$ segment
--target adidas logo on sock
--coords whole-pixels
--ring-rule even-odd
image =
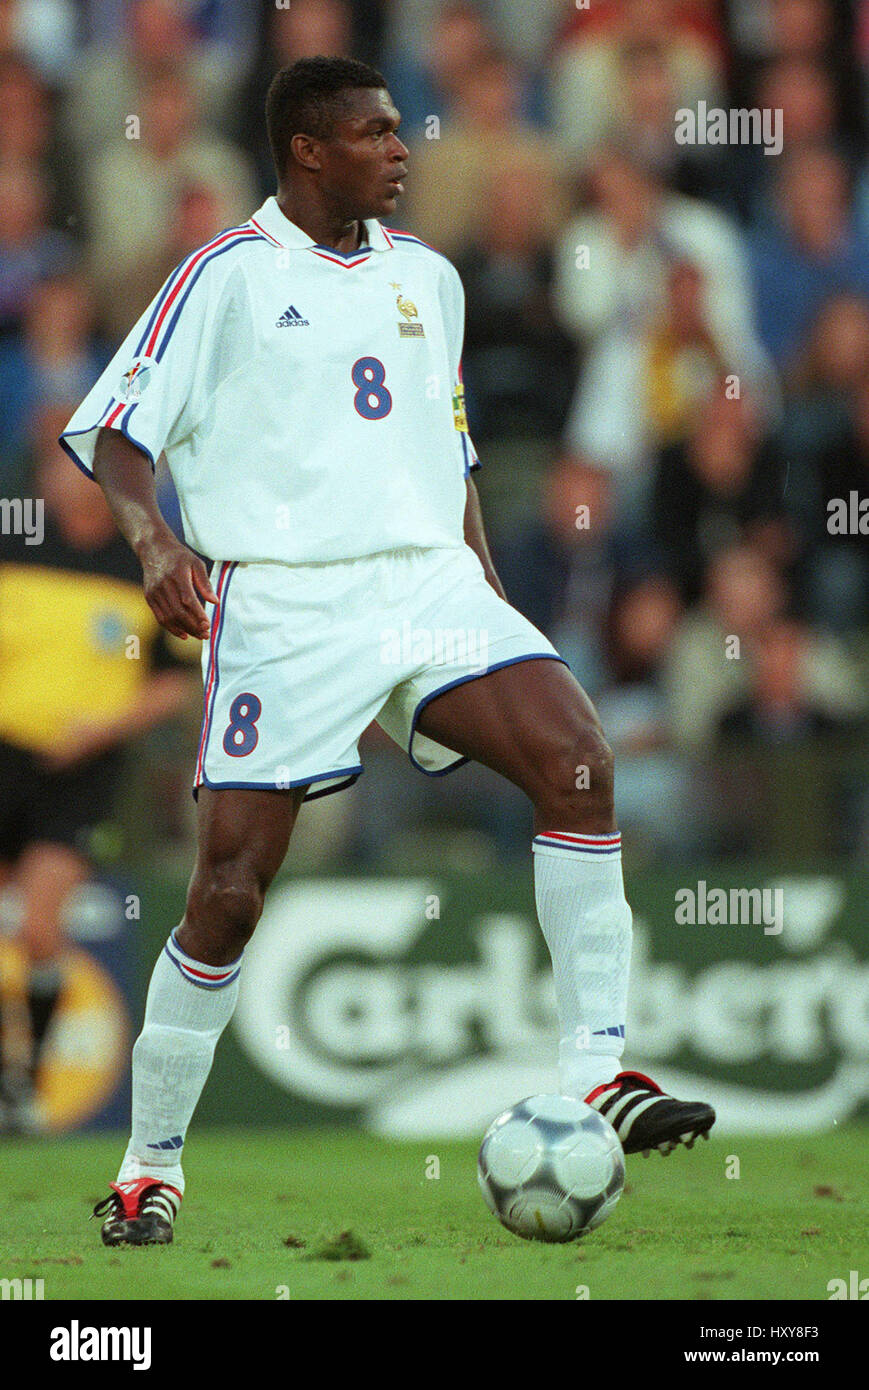
[[[290,305],[276,322],[276,327],[293,326],[310,326],[309,321],[301,316],[295,306]]]
[[[183,1139],[180,1134],[168,1139],[154,1143],[148,1143],[147,1147],[152,1149],[165,1150],[176,1150],[181,1148],[183,1144]]]

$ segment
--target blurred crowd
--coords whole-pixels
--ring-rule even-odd
[[[384,71],[411,154],[407,193],[394,219],[452,258],[468,295],[464,369],[470,429],[484,465],[477,478],[497,564],[511,601],[552,637],[596,702],[617,756],[620,824],[652,860],[695,852],[744,853],[799,848],[869,859],[869,802],[865,764],[869,648],[869,0],[269,0],[0,0],[0,497],[30,495],[64,422],[172,266],[223,227],[243,221],[275,187],[262,118],[265,91],[276,68],[316,52],[360,57]],[[364,758],[370,771],[351,792],[319,802],[302,851],[370,861],[414,830],[490,839],[501,853],[527,852],[527,808],[473,767],[434,784],[399,766],[401,754],[372,732]],[[783,149],[676,141],[677,109],[781,110]],[[149,764],[149,797],[163,808],[162,784],[179,789],[177,742]],[[188,811],[159,812],[154,824],[183,837]],[[846,525],[831,524],[834,500],[843,502]],[[794,810],[770,841],[782,804]],[[173,512],[170,480],[161,477],[168,515]]]

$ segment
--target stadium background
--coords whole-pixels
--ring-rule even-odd
[[[867,0],[589,0],[479,0],[292,0],[292,4],[7,0],[0,1],[0,496],[33,496],[33,477],[115,344],[176,262],[222,227],[243,220],[273,188],[261,107],[275,68],[309,53],[348,53],[383,69],[412,151],[407,195],[394,218],[456,261],[468,293],[465,375],[470,428],[485,467],[477,476],[495,559],[511,600],[552,637],[598,705],[617,758],[617,803],[637,932],[629,1059],[675,1087],[689,1084],[716,1103],[726,1128],[823,1129],[860,1111],[869,1095],[869,972],[865,966],[869,796],[866,773],[869,571],[866,536],[829,533],[827,501],[869,494],[869,172],[866,154],[869,17]],[[555,1024],[544,950],[533,920],[529,810],[519,793],[480,767],[428,781],[373,729],[362,751],[367,772],[352,790],[307,806],[248,959],[242,1002],[201,1105],[201,1121],[347,1120],[392,1134],[476,1134],[501,1103],[554,1085]],[[186,714],[127,748],[123,793],[92,847],[98,872],[68,912],[75,952],[49,1048],[45,1091],[54,1128],[124,1125],[127,1059],[154,953],[179,915],[194,845],[190,773],[200,712],[194,680]],[[675,143],[675,110],[698,104],[782,109],[784,152]],[[677,924],[674,892],[699,885],[784,889],[784,929]],[[17,958],[1,938],[4,993],[15,996]],[[170,479],[159,478],[166,516],[175,516]],[[0,909],[6,933],[15,927],[14,893]]]

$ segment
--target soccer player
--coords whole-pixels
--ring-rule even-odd
[[[17,1062],[0,1026],[0,1132],[39,1133],[47,1126],[38,1084],[54,1018],[64,995],[68,948],[64,918],[73,894],[92,876],[98,831],[111,812],[122,771],[124,745],[179,711],[191,697],[192,664],[179,656],[143,599],[136,559],[118,532],[104,499],[83,476],[74,474],[54,438],[62,416],[44,439],[40,427],[39,462],[33,481],[45,508],[42,535],[0,534],[0,881],[15,887],[22,907],[16,943],[23,959],[28,1033],[26,1052]],[[11,1000],[0,997],[0,1024]]]
[[[145,596],[168,631],[204,639],[204,714],[194,779],[198,797],[198,852],[184,915],[154,967],[142,1031],[134,1047],[132,1135],[110,1196],[97,1207],[106,1244],[169,1242],[183,1193],[182,1146],[220,1036],[234,1011],[243,957],[303,800],[345,788],[361,774],[357,739],[375,717],[422,771],[436,776],[473,757],[511,780],[530,796],[535,813],[534,866],[539,919],[552,956],[560,1019],[561,1088],[595,1105],[614,1124],[627,1151],[669,1149],[710,1129],[715,1114],[707,1104],[677,1102],[641,1073],[619,1071],[624,1039],[631,927],[613,808],[612,756],[591,703],[549,641],[508,604],[489,556],[473,474],[478,464],[466,426],[461,379],[464,295],[454,266],[416,237],[383,225],[403,191],[408,151],[398,136],[399,115],[378,72],[353,60],[312,58],[278,72],[268,92],[266,115],[278,189],[247,222],[218,236],[179,264],[68,425],[62,440],[73,458],[96,478],[143,568]],[[169,532],[156,507],[150,468],[164,449],[179,496],[189,550]],[[420,658],[418,643],[384,643],[384,632],[464,632],[469,636],[450,667]]]

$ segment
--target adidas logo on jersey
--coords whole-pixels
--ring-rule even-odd
[[[301,316],[295,307],[290,305],[276,322],[276,327],[293,326],[310,326],[309,321]]]

